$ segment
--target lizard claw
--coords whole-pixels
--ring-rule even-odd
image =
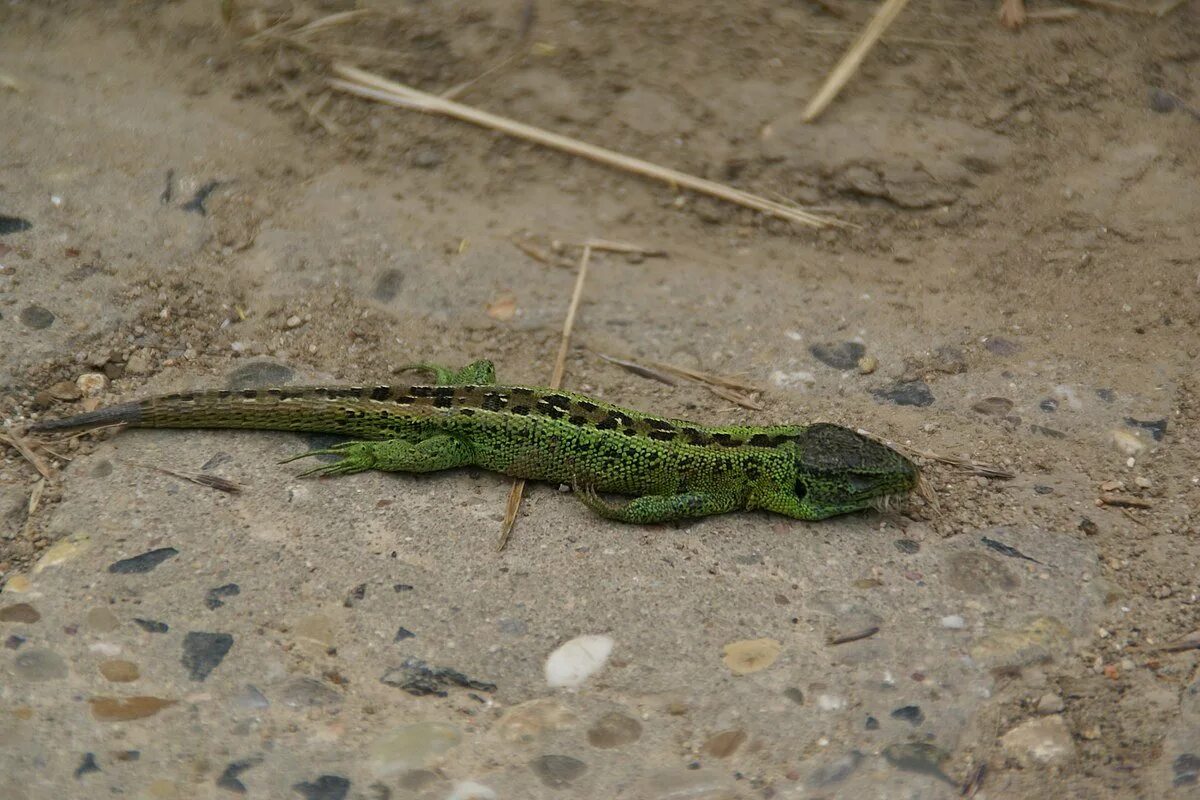
[[[583,504],[594,512],[603,517],[610,518],[620,514],[625,509],[625,504],[611,502],[604,499],[598,494],[592,485],[574,486],[573,488]]]

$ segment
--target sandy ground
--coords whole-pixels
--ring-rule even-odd
[[[10,423],[179,388],[290,382],[386,383],[404,362],[495,360],[503,381],[541,383],[548,378],[583,239],[638,241],[668,257],[597,256],[578,319],[565,384],[616,402],[704,421],[840,421],[917,449],[989,462],[1016,475],[1004,481],[929,462],[926,475],[940,505],[807,524],[751,513],[641,530],[600,521],[555,487],[532,486],[509,549],[493,552],[509,482],[487,473],[298,480],[296,466],[275,464],[313,441],[284,433],[137,432],[56,442],[45,480],[13,449],[0,450],[0,796],[14,800],[55,797],[578,798],[1088,797],[1185,797],[1200,792],[1199,651],[1161,649],[1200,627],[1197,329],[1200,288],[1200,120],[1171,98],[1200,107],[1200,5],[1189,2],[1164,18],[1093,10],[1008,32],[987,3],[914,5],[818,124],[802,124],[800,111],[872,8],[850,3],[362,3],[387,10],[296,35],[299,26],[353,5],[235,2],[227,24],[214,1],[138,3],[8,3],[0,11],[0,412]],[[474,78],[462,101],[765,195],[796,199],[861,227],[813,231],[452,122],[326,93],[323,70],[337,56],[436,93]],[[598,352],[733,375],[761,388],[762,411],[743,409],[688,383],[666,387],[599,359]],[[575,688],[550,687],[542,667],[556,647],[588,634],[614,643],[604,667]],[[231,496],[157,470],[218,475],[244,487]]]

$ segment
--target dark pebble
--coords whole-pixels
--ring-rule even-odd
[[[1014,404],[1010,399],[1001,397],[988,397],[977,402],[972,405],[972,409],[978,413],[993,416],[1004,416],[1012,409]]]
[[[545,786],[552,788],[565,788],[586,772],[587,766],[583,761],[569,756],[554,754],[549,754],[538,757],[529,763],[529,767],[538,777]]]
[[[254,361],[241,366],[229,373],[227,380],[228,389],[237,390],[272,387],[283,385],[292,381],[294,377],[294,371],[285,365],[269,361]]]
[[[799,705],[803,705],[805,700],[802,690],[798,688],[792,687],[783,691],[784,696],[793,702]]]
[[[233,645],[234,639],[232,635],[224,633],[188,632],[185,637],[183,644],[184,653],[182,659],[182,664],[188,671],[190,679],[194,681],[203,681],[223,660]]]
[[[363,583],[355,587],[346,598],[343,603],[344,607],[349,608],[353,607],[355,603],[359,602],[365,599],[367,591],[367,584]]]
[[[1194,785],[1200,780],[1200,757],[1191,753],[1183,753],[1173,761],[1172,766],[1174,772],[1173,785],[1177,786]]]
[[[348,793],[351,784],[349,780],[343,777],[335,775],[320,775],[315,782],[301,782],[293,785],[293,790],[301,795],[307,800],[344,800]]]
[[[404,280],[404,274],[399,269],[391,268],[385,270],[378,275],[371,295],[377,300],[383,302],[391,301],[400,294]]]
[[[159,621],[134,617],[133,621],[148,633],[159,634],[168,632],[169,628],[169,624]]]
[[[1101,388],[1096,390],[1097,397],[1107,403],[1115,402],[1116,394],[1114,390],[1107,388]]]
[[[810,346],[809,351],[816,359],[829,366],[841,370],[850,370],[856,368],[860,359],[865,355],[866,349],[863,344],[855,342],[843,342],[839,343],[823,343]]]
[[[136,556],[115,562],[108,567],[108,572],[116,574],[136,574],[149,572],[165,561],[178,554],[177,549],[166,547],[145,552]]]
[[[27,220],[22,218],[4,215],[0,215],[0,235],[4,235],[28,230],[32,228],[32,223]]]
[[[246,770],[260,763],[261,759],[254,758],[229,763],[216,781],[217,787],[239,794],[244,794],[248,791],[245,786],[239,779],[239,775]]]
[[[818,767],[812,772],[807,780],[807,784],[814,789],[842,782],[857,770],[864,757],[862,753],[855,749],[845,755]]]
[[[920,725],[925,719],[925,715],[919,706],[915,705],[907,705],[893,710],[890,715],[894,719],[903,720],[915,726]]]
[[[426,169],[430,169],[440,165],[444,161],[444,156],[440,150],[436,148],[428,146],[418,146],[411,151],[410,156],[410,162],[416,167]]]
[[[1154,441],[1161,441],[1166,433],[1168,423],[1166,419],[1154,420],[1140,420],[1130,417],[1126,417],[1124,421],[1127,426],[1144,430],[1149,432]]]
[[[41,614],[31,605],[27,603],[17,603],[0,609],[0,622],[11,622],[27,624],[32,624],[38,622],[41,618]]]
[[[935,399],[928,385],[922,380],[896,382],[890,388],[873,390],[872,394],[878,399],[888,401],[897,405],[923,407],[931,405]]]
[[[898,539],[893,542],[896,549],[905,554],[916,554],[920,549],[920,543],[911,539]]]
[[[940,765],[949,755],[932,744],[920,742],[906,742],[888,745],[882,752],[885,759],[888,763],[904,771],[933,776],[939,778],[957,789],[958,785],[944,773]]]
[[[1099,529],[1097,524],[1089,518],[1085,517],[1082,517],[1078,525],[1079,530],[1083,532],[1086,535],[1093,536],[1099,534]]]
[[[984,342],[984,348],[994,355],[1003,356],[1010,356],[1015,355],[1022,350],[1021,345],[1010,340],[1000,337],[988,337]]]
[[[494,683],[475,680],[460,672],[449,668],[432,666],[419,659],[408,658],[398,667],[390,669],[381,677],[381,682],[401,689],[415,696],[434,695],[444,698],[448,693],[445,687],[454,686],[486,692],[494,692],[497,688]]]
[[[878,719],[873,716],[868,715],[865,721],[864,726],[866,730],[875,730],[879,729],[880,725]]]
[[[113,757],[122,762],[134,762],[140,759],[140,750],[122,750],[113,752]]]
[[[40,305],[32,304],[27,306],[20,312],[19,317],[20,321],[29,328],[36,330],[46,329],[52,325],[56,318],[52,312]]]
[[[9,636],[5,640],[4,645],[6,649],[15,650],[22,646],[27,640],[25,637],[14,634]]]
[[[398,593],[407,591],[411,591],[415,588],[411,585],[401,583],[397,583],[393,585],[394,591]]]
[[[1053,493],[1053,488],[1049,486],[1039,484],[1033,487],[1035,492],[1040,495],[1048,495]]]
[[[93,772],[100,772],[101,770],[96,761],[93,752],[87,752],[84,755],[79,766],[74,770],[74,778],[81,779],[83,775]]]
[[[1030,424],[1030,431],[1051,438],[1062,439],[1066,438],[1066,432],[1044,426],[1035,424]]]
[[[399,627],[399,628],[394,638],[394,642],[399,642],[408,639],[416,637],[416,634],[404,627]]]
[[[1156,113],[1169,113],[1175,110],[1178,104],[1178,99],[1171,93],[1159,87],[1151,87],[1149,94],[1149,108]]]
[[[207,210],[205,204],[208,198],[216,188],[221,185],[219,181],[214,180],[206,183],[199,187],[192,199],[185,203],[181,208],[186,211],[198,213],[203,216],[207,214]]]
[[[231,583],[210,589],[206,592],[205,603],[206,607],[212,610],[222,607],[224,604],[223,598],[236,596],[240,594],[240,588],[238,584],[234,583]]]
[[[1059,406],[1058,401],[1052,398],[1043,399],[1039,404],[1039,408],[1043,411],[1049,413],[1056,412]]]

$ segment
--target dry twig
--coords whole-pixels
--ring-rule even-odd
[[[135,462],[123,462],[134,466],[155,471],[193,483],[227,493],[239,493],[243,488],[238,484],[222,477],[201,473],[185,473],[154,465]]]
[[[53,479],[54,473],[52,468],[36,451],[24,437],[9,429],[6,433],[0,433],[0,443],[7,444],[12,447],[27,461],[33,466],[44,479],[49,480]]]

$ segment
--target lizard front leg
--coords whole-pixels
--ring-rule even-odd
[[[642,524],[659,523],[719,514],[737,510],[741,505],[738,498],[732,494],[695,492],[670,495],[644,495],[625,503],[613,503],[605,500],[588,487],[579,491],[580,500],[589,508],[602,517],[627,523]]]
[[[434,383],[441,385],[494,385],[496,381],[495,369],[493,363],[488,360],[480,360],[471,363],[458,370],[453,369],[430,363],[420,363],[405,365],[398,369],[402,371],[413,371],[431,375]]]
[[[288,459],[283,463],[310,456],[329,454],[341,456],[340,460],[308,470],[297,477],[353,474],[370,469],[393,472],[432,472],[469,465],[474,455],[469,445],[453,436],[438,435],[414,443],[401,439],[393,439],[378,441],[350,441],[325,449],[313,450]]]

